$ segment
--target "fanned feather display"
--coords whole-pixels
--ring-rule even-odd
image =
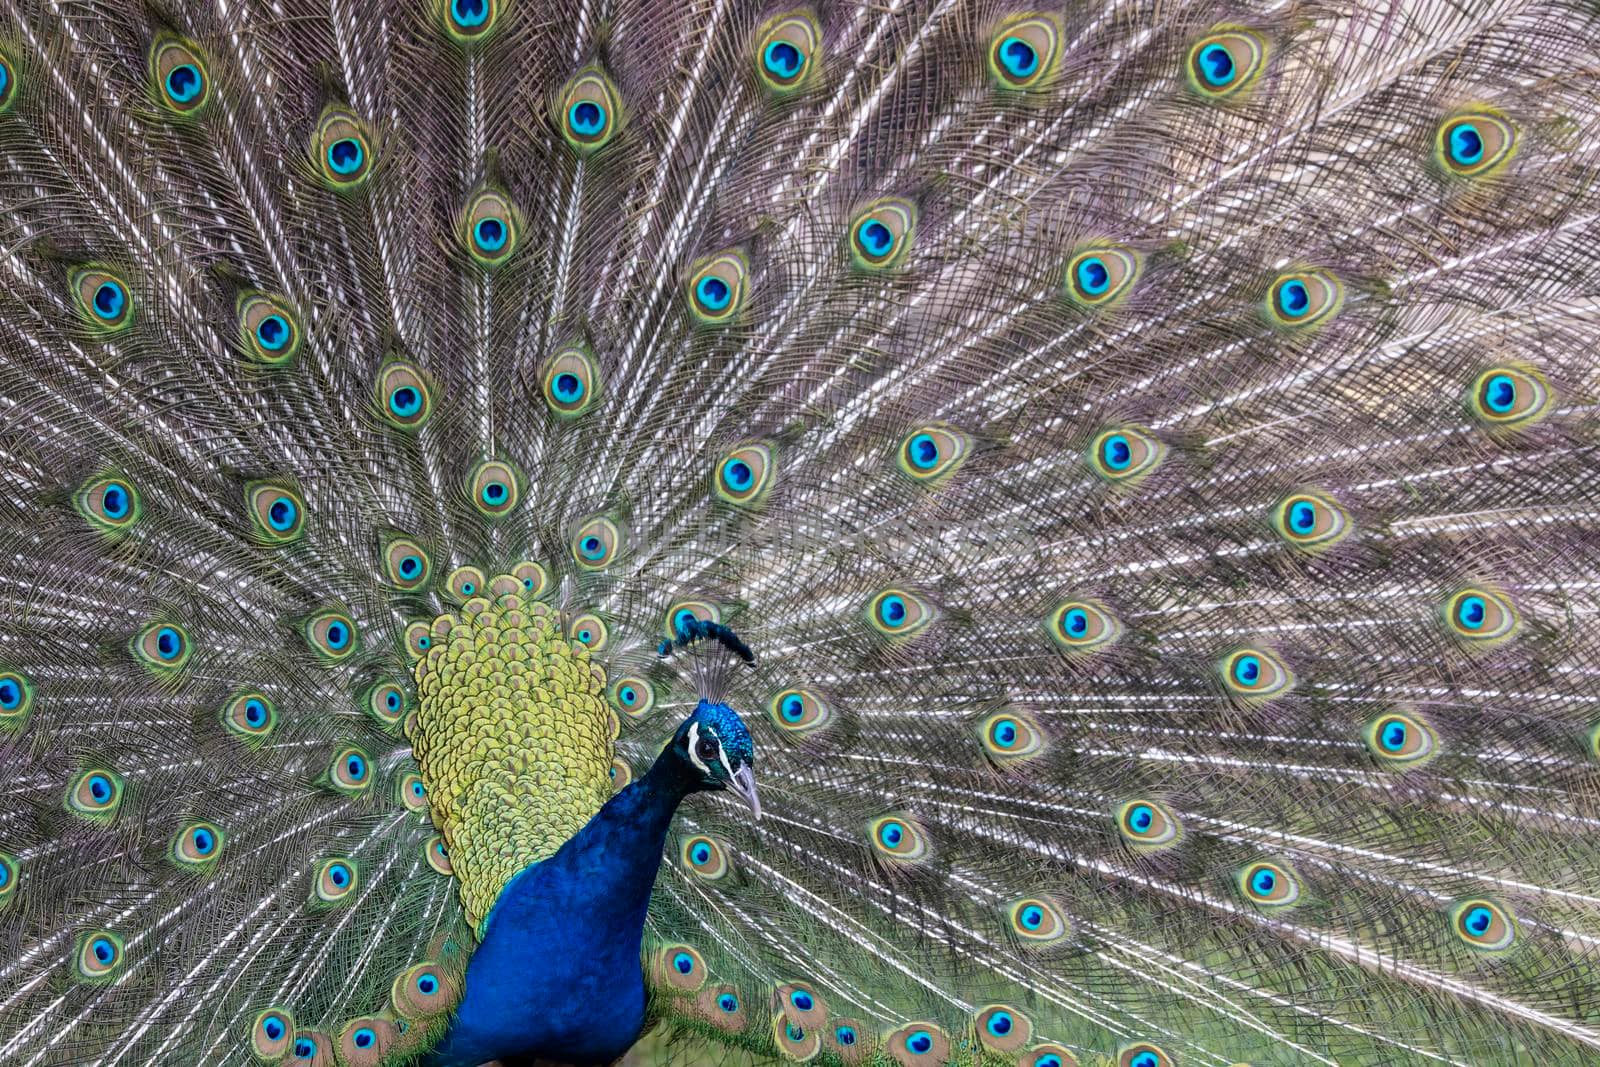
[[[0,1053],[3,1064],[423,1064],[452,1025],[496,900],[668,753],[693,712],[760,781],[759,820],[731,794],[686,800],[666,838],[641,947],[649,1010],[682,1060],[717,1052],[847,1065],[1576,1064],[1600,1060],[1600,352],[1600,11],[1591,0],[1013,3],[1009,0],[573,0],[10,0],[0,34]],[[563,920],[579,928],[608,913],[600,890]]]

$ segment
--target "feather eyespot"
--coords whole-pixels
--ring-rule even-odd
[[[391,425],[403,430],[417,430],[431,417],[434,404],[433,390],[420,368],[411,363],[398,360],[389,360],[380,367],[377,378],[376,403],[383,418]]]
[[[74,972],[79,981],[91,984],[101,984],[111,981],[127,964],[124,939],[118,934],[106,929],[94,929],[79,935],[74,956]]]
[[[640,676],[628,675],[619,678],[610,685],[608,692],[612,705],[623,713],[635,718],[642,718],[652,710],[655,704],[656,696],[652,684]]]
[[[1047,86],[1057,73],[1061,58],[1061,27],[1057,20],[1048,16],[1033,14],[1020,14],[1004,20],[991,35],[987,55],[990,77],[997,87],[1009,90],[1033,90]]]
[[[330,763],[327,778],[328,785],[336,791],[349,795],[357,795],[363,793],[371,787],[374,771],[369,755],[361,748],[354,746],[346,746],[337,752]]]
[[[459,988],[454,975],[436,963],[424,962],[415,965],[398,974],[391,987],[391,1006],[401,1019],[416,1020],[435,1017],[455,1007],[459,997]]]
[[[475,468],[468,487],[469,496],[475,509],[486,517],[497,518],[507,514],[517,505],[522,487],[520,473],[508,463],[500,460],[489,460],[481,463]]]
[[[525,560],[517,563],[512,569],[512,577],[521,583],[524,599],[537,598],[545,592],[549,581],[548,575],[543,565],[535,561]]]
[[[1520,625],[1520,618],[1512,602],[1504,595],[1483,587],[1468,587],[1457,591],[1447,599],[1443,607],[1444,620],[1450,631],[1460,640],[1469,645],[1487,647],[1504,642],[1514,635]]]
[[[246,487],[247,513],[251,521],[253,535],[258,542],[267,545],[281,545],[290,543],[300,538],[304,531],[306,508],[303,497],[293,488],[280,483],[258,482]]]
[[[1022,1055],[1018,1062],[1018,1067],[1079,1067],[1079,1061],[1067,1050],[1057,1045],[1044,1044],[1035,1046]]]
[[[730,869],[727,854],[722,845],[712,838],[702,835],[686,838],[680,850],[681,861],[685,867],[704,881],[716,881],[724,878]]]
[[[1363,739],[1368,749],[1383,765],[1400,770],[1423,764],[1438,755],[1440,748],[1438,737],[1427,722],[1413,713],[1398,710],[1381,714],[1369,722],[1362,731]]]
[[[73,271],[70,277],[71,290],[80,315],[89,325],[101,333],[110,334],[124,330],[132,324],[135,306],[127,281],[106,267],[86,266]]]
[[[916,821],[903,814],[892,814],[879,817],[870,821],[867,828],[869,839],[877,855],[897,863],[916,863],[926,860],[931,853],[931,843],[926,833]]]
[[[2,913],[15,897],[16,890],[20,883],[21,873],[20,867],[16,857],[8,853],[0,852],[0,913]]]
[[[1456,936],[1473,949],[1486,952],[1502,952],[1511,947],[1517,937],[1517,923],[1511,912],[1499,903],[1486,898],[1470,898],[1455,903],[1450,910],[1451,927]]]
[[[731,1033],[738,1033],[744,1029],[746,1022],[744,1003],[737,989],[729,984],[704,988],[697,998],[698,1013],[702,1019],[721,1030]]]
[[[583,613],[574,618],[568,630],[568,639],[594,653],[602,652],[609,640],[609,628],[599,616],[593,613]]]
[[[407,591],[415,589],[425,584],[431,572],[431,556],[415,539],[402,536],[392,539],[385,545],[382,556],[385,581],[398,589]]]
[[[19,95],[19,75],[17,67],[9,54],[0,49],[0,116],[4,116],[12,109]]]
[[[423,621],[415,621],[408,624],[404,632],[404,647],[408,657],[414,660],[425,658],[434,643],[431,623]]]
[[[717,326],[733,321],[746,302],[749,264],[743,252],[733,248],[699,260],[691,268],[686,287],[686,297],[689,308],[697,323],[703,326]]]
[[[486,268],[496,267],[506,262],[515,252],[521,233],[521,220],[515,206],[506,195],[491,188],[480,191],[468,203],[463,213],[459,235],[463,245],[474,261]]]
[[[819,1030],[828,1019],[828,1005],[810,981],[789,981],[777,984],[773,990],[776,1007],[786,1020],[808,1031]]]
[[[884,635],[897,638],[911,635],[920,631],[932,622],[937,614],[929,603],[910,591],[902,588],[891,588],[878,593],[867,605],[867,620],[874,630]]]
[[[1450,175],[1474,179],[1486,177],[1503,167],[1514,155],[1517,145],[1517,130],[1502,114],[1486,109],[1476,109],[1451,116],[1440,123],[1435,135],[1435,161]]]
[[[208,870],[215,865],[222,853],[226,835],[215,824],[204,821],[197,821],[182,827],[173,838],[168,853],[170,859],[180,867],[196,871]]]
[[[310,617],[302,627],[302,636],[312,650],[324,662],[330,664],[344,661],[359,649],[359,641],[355,624],[348,614],[338,610],[327,610]]]
[[[819,67],[821,32],[815,19],[809,12],[797,11],[771,18],[759,28],[754,39],[754,49],[756,73],[764,89],[775,95],[786,95],[806,87]]]
[[[574,560],[580,567],[591,570],[605,568],[617,558],[622,544],[622,535],[618,525],[605,516],[596,516],[581,524],[571,541],[571,552]]]
[[[699,952],[688,944],[673,944],[661,948],[656,954],[656,974],[674,993],[696,993],[706,983],[707,973],[705,963]]]
[[[449,876],[453,874],[453,866],[449,857],[448,848],[442,836],[435,833],[423,845],[424,858],[432,870],[442,875]]]
[[[597,398],[600,387],[600,378],[598,366],[592,354],[582,346],[572,345],[559,351],[547,360],[540,373],[541,391],[550,410],[559,418],[575,418],[589,409]]]
[[[398,1023],[381,1015],[361,1016],[343,1025],[337,1040],[336,1061],[343,1067],[377,1067],[385,1062],[391,1049],[399,1042],[407,1025],[403,1019]]]
[[[1046,621],[1046,629],[1053,641],[1065,652],[1073,654],[1089,653],[1114,643],[1121,635],[1121,624],[1102,604],[1088,600],[1069,600],[1058,606]]]
[[[143,514],[141,496],[130,480],[119,476],[103,475],[92,480],[81,488],[74,498],[75,509],[94,528],[109,535],[119,535],[133,526]]]
[[[721,612],[717,605],[706,601],[695,599],[683,599],[671,603],[663,614],[663,633],[670,639],[676,639],[689,633],[689,627],[698,621],[717,623],[721,623]]]
[[[889,198],[873,202],[855,215],[849,226],[850,251],[854,265],[861,270],[881,270],[899,265],[904,259],[914,236],[917,214],[916,205],[905,199]]]
[[[1024,946],[1034,949],[1046,948],[1059,944],[1071,933],[1071,927],[1061,907],[1052,899],[1040,896],[1018,898],[1009,904],[1006,912],[1011,930],[1020,940]]]
[[[772,447],[764,443],[742,445],[730,452],[718,463],[714,478],[714,490],[719,498],[737,506],[747,507],[759,504],[772,485],[776,471]]]
[[[499,0],[438,0],[440,16],[446,33],[459,44],[466,46],[485,41],[493,31],[500,13]]]
[[[475,597],[485,596],[487,592],[486,578],[482,569],[475,566],[467,565],[455,568],[446,579],[445,593],[455,602],[460,603]]]
[[[619,791],[631,783],[633,779],[633,771],[627,762],[619,757],[612,760],[608,773],[611,780],[614,791]]]
[[[1285,864],[1268,861],[1259,861],[1242,867],[1237,873],[1236,882],[1240,893],[1252,903],[1264,909],[1275,910],[1289,907],[1297,903],[1300,897],[1300,883],[1294,871]]]
[[[1031,1021],[1027,1016],[1011,1005],[995,1004],[983,1008],[974,1015],[974,1028],[979,1044],[987,1049],[1004,1054],[1016,1055],[1029,1043],[1033,1029]]]
[[[979,726],[979,736],[985,755],[998,766],[1008,766],[1026,761],[1043,753],[1046,747],[1044,734],[1032,718],[1016,711],[1008,710],[988,716]]]
[[[945,425],[935,424],[915,429],[903,439],[897,453],[899,468],[916,481],[927,483],[937,483],[952,475],[967,457],[971,441],[959,431]]]
[[[769,712],[774,723],[786,732],[802,736],[820,729],[828,724],[832,716],[831,706],[821,695],[808,688],[791,688],[777,693],[769,704]]]
[[[1333,274],[1321,269],[1286,273],[1276,278],[1269,287],[1265,310],[1269,321],[1278,326],[1294,330],[1301,330],[1327,322],[1339,311],[1343,300],[1343,286]]]
[[[237,305],[240,333],[240,343],[245,354],[254,361],[270,366],[282,366],[294,358],[301,344],[301,334],[298,319],[282,297],[264,293],[250,292],[240,296]]]
[[[164,106],[179,115],[192,116],[205,107],[210,97],[210,80],[206,62],[195,45],[171,35],[163,35],[156,39],[149,52],[149,66],[157,97]]]
[[[296,1028],[293,1014],[279,1007],[271,1007],[256,1013],[250,1024],[250,1047],[256,1057],[263,1062],[274,1063],[281,1062],[297,1044],[295,1037]]]
[[[1165,447],[1159,440],[1142,430],[1130,426],[1104,430],[1094,438],[1089,451],[1089,462],[1094,473],[1107,482],[1131,486],[1152,472],[1165,457]]]
[[[400,777],[396,787],[396,798],[408,811],[421,812],[428,809],[427,789],[420,774],[412,772]]]
[[[319,120],[313,140],[313,159],[323,181],[335,190],[348,190],[361,186],[371,175],[374,162],[371,140],[360,120],[349,110],[336,107],[327,108]]]
[[[620,126],[619,96],[609,79],[598,68],[592,67],[581,72],[568,82],[559,95],[557,122],[563,138],[579,155],[587,155],[598,150],[614,138]]]
[[[1227,27],[1215,30],[1195,43],[1189,50],[1186,71],[1191,88],[1203,97],[1214,100],[1225,99],[1241,93],[1258,79],[1265,67],[1268,50],[1266,41],[1255,33],[1239,27]]]
[[[359,868],[355,861],[348,857],[333,857],[321,861],[316,870],[313,882],[313,897],[318,903],[326,905],[347,904],[359,883]]]
[[[103,825],[108,824],[115,818],[125,795],[124,778],[108,767],[90,766],[81,771],[69,786],[66,796],[66,806],[69,811],[91,822]]]
[[[1118,1051],[1116,1067],[1173,1067],[1173,1060],[1162,1048],[1150,1043],[1141,1041],[1122,1046]]]
[[[1280,658],[1263,648],[1246,647],[1231,652],[1219,661],[1217,670],[1226,691],[1229,695],[1246,704],[1258,704],[1286,694],[1293,688],[1295,681],[1293,674]]]
[[[1127,844],[1138,851],[1154,850],[1169,847],[1177,843],[1182,835],[1181,823],[1165,805],[1151,799],[1137,799],[1123,803],[1116,811],[1116,824],[1120,835]]]
[[[385,728],[391,729],[402,720],[409,709],[406,693],[399,685],[393,682],[384,681],[371,686],[366,691],[363,702],[364,709]]]
[[[131,649],[134,657],[157,675],[166,676],[181,670],[187,663],[191,653],[191,644],[186,628],[174,622],[158,621],[147,624],[133,639]]]
[[[1136,252],[1118,245],[1101,243],[1080,249],[1068,262],[1065,273],[1065,294],[1072,303],[1086,310],[1099,311],[1115,305],[1131,292],[1142,271],[1142,259]]]
[[[253,746],[258,745],[275,729],[278,719],[278,710],[271,700],[258,691],[246,691],[235,694],[222,706],[221,721],[226,731]]]
[[[821,1039],[819,1031],[815,1029],[808,1029],[780,1013],[774,1017],[772,1025],[772,1034],[779,1051],[785,1059],[795,1062],[807,1062],[816,1056],[821,1048]]]
[[[1314,552],[1324,550],[1343,540],[1353,529],[1347,512],[1331,497],[1324,493],[1308,490],[1289,494],[1277,503],[1271,514],[1272,527],[1286,542],[1303,551]]]
[[[31,681],[26,675],[16,671],[0,669],[0,731],[15,731],[21,727],[29,715],[35,696],[35,691]]]
[[[913,1022],[900,1027],[891,1033],[885,1042],[885,1048],[893,1060],[904,1067],[940,1067],[950,1061],[952,1048],[948,1037],[941,1028],[930,1022]]]
[[[1536,423],[1547,415],[1554,401],[1554,391],[1544,377],[1530,367],[1515,365],[1498,365],[1485,370],[1474,379],[1467,398],[1469,411],[1478,420],[1491,428],[1520,429]]]

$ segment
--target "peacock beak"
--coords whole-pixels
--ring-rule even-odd
[[[752,769],[748,765],[738,769],[729,780],[729,786],[748,806],[752,810],[754,820],[759,820],[761,812],[760,804]]]

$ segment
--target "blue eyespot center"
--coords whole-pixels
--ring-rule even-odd
[[[1128,823],[1133,830],[1138,833],[1144,833],[1149,831],[1155,820],[1155,814],[1152,808],[1147,805],[1140,804],[1133,808],[1128,817]]]
[[[1253,685],[1259,680],[1261,672],[1261,664],[1259,659],[1252,655],[1241,656],[1235,663],[1234,670],[1235,680],[1240,684],[1248,686]]]
[[[361,142],[354,138],[346,137],[334,141],[327,149],[328,164],[335,173],[344,176],[351,175],[359,169],[363,162],[364,152]]]
[[[412,795],[417,798],[423,798],[426,794],[426,788],[424,783],[420,779],[412,781],[411,788]]]
[[[105,803],[112,797],[113,789],[110,780],[105,775],[96,774],[89,779],[89,789],[91,796],[96,802]]]
[[[399,693],[392,690],[387,693],[385,700],[386,706],[391,710],[397,710],[401,705],[401,699]]]
[[[619,691],[619,696],[623,703],[631,706],[637,702],[637,692],[632,686],[624,686]]]
[[[488,5],[486,0],[452,0],[451,11],[452,17],[458,26],[468,29],[473,29],[482,25],[488,17]]]
[[[168,94],[177,103],[188,103],[199,95],[203,82],[200,72],[194,64],[180,64],[169,71],[165,83]]]
[[[1160,1063],[1158,1057],[1153,1053],[1147,1051],[1140,1053],[1131,1060],[1130,1067],[1160,1067]]]
[[[780,706],[780,711],[787,722],[798,722],[804,715],[804,700],[798,695],[792,694],[783,700]]]
[[[580,550],[587,559],[596,560],[602,558],[605,552],[604,544],[600,538],[594,535],[588,535],[580,543]]]
[[[1448,135],[1451,158],[1458,164],[1468,166],[1481,162],[1484,152],[1484,145],[1482,137],[1472,122],[1460,122],[1451,128]]]
[[[329,880],[337,887],[342,888],[348,884],[350,880],[350,874],[348,868],[341,864],[334,864],[329,871]]]
[[[993,1036],[1003,1037],[1010,1033],[1013,1028],[1013,1020],[1009,1013],[1002,1011],[997,1011],[990,1016],[987,1025],[988,1030]]]
[[[293,501],[287,497],[279,497],[269,506],[269,522],[273,529],[281,532],[289,530],[294,524],[297,516],[297,508]]]
[[[461,582],[460,587],[462,595],[470,596],[475,593],[476,589],[475,583],[469,580]]]
[[[754,484],[754,473],[748,464],[742,460],[734,459],[727,462],[724,468],[725,479],[730,487],[737,491],[743,491],[748,489]]]
[[[1063,615],[1063,627],[1070,636],[1080,638],[1086,634],[1089,626],[1089,621],[1087,612],[1080,608],[1073,608]]]
[[[296,1040],[294,1048],[294,1054],[297,1059],[312,1059],[315,1055],[317,1050],[315,1044],[308,1039],[301,1038]]]
[[[395,389],[390,393],[389,404],[391,411],[399,417],[410,417],[415,415],[420,411],[422,404],[422,396],[419,390],[408,384]]]
[[[1487,613],[1487,605],[1482,597],[1474,595],[1463,598],[1459,605],[1457,613],[1458,621],[1463,628],[1475,630],[1483,627]]]
[[[101,496],[101,504],[105,515],[112,519],[120,519],[127,514],[129,507],[129,499],[127,489],[118,483],[110,483],[103,490]]]
[[[1251,880],[1251,889],[1257,896],[1269,896],[1273,891],[1277,883],[1276,877],[1271,870],[1263,868],[1254,873]]]
[[[702,842],[696,845],[692,851],[691,856],[692,862],[698,865],[703,865],[709,862],[712,854],[709,846]]]
[[[1109,289],[1111,274],[1104,261],[1098,255],[1081,260],[1076,269],[1076,276],[1079,288],[1090,296],[1100,296]]]
[[[739,1005],[737,997],[730,993],[724,993],[719,998],[718,1003],[721,1010],[726,1013],[732,1013],[737,1012]]]
[[[894,235],[888,226],[876,219],[869,218],[861,224],[858,230],[858,237],[864,250],[873,258],[882,258],[892,250],[894,243]]]
[[[857,1035],[854,1029],[849,1026],[839,1026],[835,1032],[835,1039],[837,1043],[843,1046],[851,1046],[857,1041]]]
[[[376,1033],[371,1029],[366,1027],[356,1030],[352,1037],[352,1040],[356,1047],[364,1049],[373,1046],[376,1041]]]
[[[732,288],[722,279],[714,275],[709,275],[700,279],[696,286],[696,297],[700,304],[713,311],[723,311],[732,300]]]
[[[907,615],[907,609],[904,599],[897,595],[891,595],[883,599],[880,608],[880,615],[884,623],[894,628],[904,623]]]
[[[326,628],[326,640],[329,647],[335,650],[342,649],[347,643],[349,639],[349,631],[341,622],[333,622]]]
[[[272,314],[263,318],[256,327],[256,338],[263,348],[274,351],[283,348],[289,339],[290,331],[286,319],[280,314]]]
[[[1278,292],[1278,303],[1280,311],[1287,317],[1296,318],[1306,315],[1310,306],[1310,295],[1304,283],[1297,279],[1291,279],[1280,286]]]
[[[106,280],[99,285],[93,297],[93,307],[98,316],[107,320],[116,318],[122,310],[126,299],[122,287],[117,282]]]
[[[437,991],[438,987],[438,980],[432,973],[425,973],[417,977],[416,985],[418,990],[425,995],[430,995]]]
[[[556,376],[553,386],[553,390],[557,399],[564,403],[575,403],[582,398],[584,391],[584,385],[582,380],[578,375],[568,372],[564,372]]]
[[[602,132],[606,124],[606,116],[605,109],[595,101],[584,100],[573,104],[568,111],[569,122],[574,132],[583,137],[594,137]]]
[[[417,639],[417,644],[420,649],[428,649],[431,645],[431,637],[424,635]]]
[[[940,453],[937,441],[929,434],[924,433],[913,436],[907,451],[913,465],[922,470],[930,470],[938,464]]]
[[[101,964],[109,964],[116,958],[116,948],[113,942],[107,938],[102,937],[94,940],[91,946],[91,952]]]
[[[483,488],[482,495],[485,502],[492,505],[502,504],[508,496],[508,487],[502,482],[495,481],[487,483]]]
[[[886,847],[895,848],[900,844],[904,836],[904,828],[897,822],[890,821],[882,825],[879,834],[880,840]]]
[[[1199,64],[1202,75],[1209,84],[1216,87],[1226,86],[1233,80],[1235,73],[1235,63],[1229,50],[1220,44],[1212,43],[1202,48],[1198,57]]]
[[[933,1040],[929,1032],[920,1030],[909,1035],[906,1041],[906,1045],[909,1050],[919,1055],[929,1052],[933,1046]]]
[[[1029,905],[1022,910],[1020,920],[1023,926],[1030,930],[1037,930],[1042,926],[1044,919],[1044,910],[1035,905]]]
[[[277,1041],[284,1035],[286,1028],[282,1019],[274,1015],[268,1015],[263,1019],[262,1030],[269,1040]]]
[[[365,777],[366,769],[365,760],[358,755],[352,755],[347,758],[346,767],[347,773],[351,779],[358,781]]]
[[[806,59],[798,47],[787,41],[777,40],[768,44],[763,55],[763,63],[766,69],[781,80],[792,80],[798,73]]]
[[[202,855],[210,853],[213,849],[215,844],[214,836],[204,828],[197,828],[192,835],[192,843],[195,850]]]
[[[996,745],[1006,748],[1014,746],[1017,740],[1018,734],[1017,724],[1013,720],[1003,719],[996,722],[992,731],[992,738]]]
[[[1112,470],[1119,471],[1125,470],[1132,464],[1132,446],[1128,438],[1122,434],[1114,434],[1106,438],[1102,446],[1102,459],[1105,465]]]
[[[474,230],[475,241],[481,250],[495,253],[505,246],[509,235],[508,227],[499,219],[490,217],[481,219],[476,224]]]
[[[1481,936],[1485,934],[1491,925],[1493,917],[1489,909],[1482,906],[1476,906],[1469,910],[1465,922],[1466,927],[1474,934]]]
[[[1053,1054],[1047,1054],[1036,1059],[1033,1067],[1062,1067],[1062,1062],[1059,1057]]]
[[[0,706],[10,710],[20,705],[22,694],[22,688],[15,682],[8,678],[0,681]]]
[[[181,653],[183,645],[182,637],[174,627],[163,627],[157,632],[156,645],[159,657],[165,660],[173,660]]]
[[[1385,724],[1381,736],[1381,742],[1386,751],[1397,752],[1403,749],[1408,735],[1408,729],[1405,723],[1397,720],[1393,720]]]
[[[252,699],[245,704],[245,714],[246,720],[249,725],[258,727],[264,723],[267,717],[267,713],[264,705],[260,700]]]
[[[1002,41],[999,51],[1000,60],[1006,71],[1016,78],[1025,78],[1031,75],[1037,70],[1039,63],[1037,52],[1030,44],[1018,37],[1012,36]]]
[[[1514,407],[1517,393],[1515,382],[1510,376],[1503,374],[1496,374],[1485,383],[1484,392],[1485,403],[1490,409],[1499,414],[1509,413]]]
[[[1308,533],[1314,529],[1316,522],[1316,508],[1312,503],[1302,501],[1294,504],[1290,511],[1290,524],[1297,532]]]
[[[674,969],[679,973],[685,975],[692,973],[694,966],[694,961],[692,956],[684,952],[679,952],[674,956],[672,961]]]

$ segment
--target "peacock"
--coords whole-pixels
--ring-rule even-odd
[[[1600,6],[1574,0],[7,0],[0,58],[0,1064],[369,1067],[576,1064],[641,1063],[812,1063],[834,1067],[1260,1067],[1600,1063]]]

